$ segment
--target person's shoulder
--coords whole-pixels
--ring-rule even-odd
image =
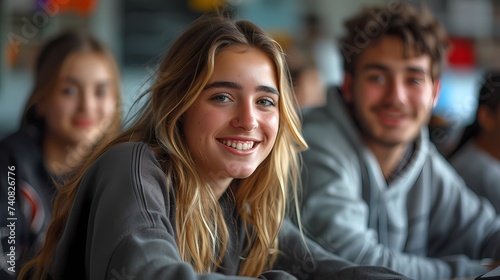
[[[119,165],[126,162],[139,159],[144,156],[150,155],[154,154],[149,148],[147,144],[143,142],[123,142],[114,145],[106,150],[97,160],[97,162],[102,165]]]
[[[36,138],[25,131],[19,130],[7,136],[0,141],[0,156],[1,160],[5,161],[14,162],[34,163],[39,161],[42,153],[41,146]]]
[[[327,107],[326,105],[321,105],[323,106],[313,107],[307,108],[302,111],[302,120],[304,127],[312,126],[320,124],[327,124],[326,120],[328,119],[327,116],[328,116]]]
[[[142,142],[138,142],[126,141],[128,142],[124,142],[118,143],[109,148],[106,152],[107,153],[129,153],[136,149],[143,149],[148,147],[146,143]]]
[[[471,171],[475,172],[480,171],[490,166],[494,166],[499,164],[497,160],[484,151],[479,148],[471,140],[466,143],[451,155],[447,160],[457,169],[464,169],[464,171]]]
[[[456,170],[452,165],[437,149],[434,145],[430,144],[426,152],[425,162],[424,164],[428,166],[423,168],[422,172],[427,172],[429,177],[430,175],[435,185],[437,184],[439,185],[443,184],[448,185],[456,185],[463,184],[463,180]]]
[[[339,110],[345,111],[345,107],[338,91],[336,88],[330,88],[328,92],[328,100],[326,104],[320,107],[310,109],[303,117],[303,134],[306,141],[311,148],[318,147],[323,147],[329,150],[336,150],[341,149],[347,152],[353,149],[353,142],[357,142],[357,135],[350,123],[343,122],[342,113],[334,111]]]
[[[161,194],[161,188],[163,188],[165,183],[165,174],[150,147],[145,142],[124,142],[116,144],[109,148],[96,159],[85,173],[83,181],[84,185],[88,185],[91,192],[103,195],[107,193],[113,195],[119,193],[124,196],[140,193],[144,193],[148,194],[152,192],[156,194]]]
[[[108,177],[116,177],[121,178],[130,177],[137,168],[137,163],[142,156],[147,150],[147,146],[143,143],[139,142],[125,142],[121,143],[118,143],[106,148],[100,154],[89,160],[93,160],[90,164],[86,172],[86,177],[95,178],[104,175]]]
[[[145,142],[123,142],[114,145],[104,152],[95,162],[94,167],[96,169],[111,175],[121,176],[125,176],[124,171],[127,170],[127,176],[131,176],[135,180],[148,180],[152,177],[157,178],[163,178],[165,175],[152,149]]]
[[[474,144],[471,139],[462,145],[454,151],[449,155],[447,157],[448,160],[453,163],[454,162],[458,162],[464,160],[464,158],[469,157],[473,157],[477,156],[477,151],[474,147]]]
[[[0,147],[12,149],[13,148],[17,148],[27,144],[27,143],[31,144],[35,144],[36,140],[29,134],[26,131],[20,130],[17,131],[12,133],[8,135],[0,140]]]
[[[476,147],[474,143],[468,142],[458,150],[448,159],[450,163],[455,169],[464,179],[468,184],[468,186],[473,188],[476,186],[485,186],[491,182],[497,183],[500,176],[500,161],[499,161],[491,156],[486,152]]]
[[[432,142],[426,140],[425,138],[425,143],[421,144],[419,145],[421,145],[419,149],[417,149],[417,155],[419,155],[424,159],[424,163],[426,164],[430,164],[432,166],[432,170],[434,170],[441,167],[451,167],[451,165],[448,161],[439,151]]]
[[[330,119],[329,116],[330,112],[329,112],[331,109],[328,103],[319,106],[306,108],[305,110],[302,110],[302,119],[304,126],[323,124],[327,124],[331,122],[327,121]]]
[[[340,95],[340,89],[336,86],[332,86],[327,89],[326,97],[327,99],[326,103],[320,106],[309,108],[303,112],[303,125],[305,128],[312,127],[334,127],[338,124],[337,120],[338,115],[335,111],[345,111],[345,105]]]

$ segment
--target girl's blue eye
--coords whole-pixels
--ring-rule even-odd
[[[214,102],[224,103],[229,101],[229,97],[225,95],[216,95],[211,97],[211,100],[216,101]]]
[[[272,106],[274,107],[275,105],[274,101],[271,99],[266,98],[258,100],[258,104],[265,106],[263,107],[268,107]]]

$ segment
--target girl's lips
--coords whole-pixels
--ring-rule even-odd
[[[88,128],[93,126],[94,124],[94,122],[89,120],[74,120],[73,123],[74,126],[81,128]]]

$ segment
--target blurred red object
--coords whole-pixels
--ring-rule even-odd
[[[65,1],[57,0],[37,0],[37,7],[40,9],[44,9],[44,7],[51,7],[50,11],[57,11],[57,13],[74,12],[78,13],[82,16],[86,17],[90,15],[95,9],[97,5],[98,0],[63,0]]]
[[[455,67],[459,67],[464,68],[462,67],[471,68],[476,67],[476,62],[474,42],[470,39],[461,37],[450,37],[451,46],[450,51],[448,55],[448,61],[450,66]]]

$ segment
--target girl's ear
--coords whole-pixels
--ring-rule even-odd
[[[44,117],[51,108],[52,107],[50,103],[51,103],[52,98],[52,94],[45,94],[38,97],[41,97],[37,100],[35,100],[35,105],[32,106],[35,107],[35,111],[37,115],[37,116]]]
[[[47,97],[40,99],[35,105],[34,105],[36,113],[39,116],[45,116],[46,113],[49,109]]]

